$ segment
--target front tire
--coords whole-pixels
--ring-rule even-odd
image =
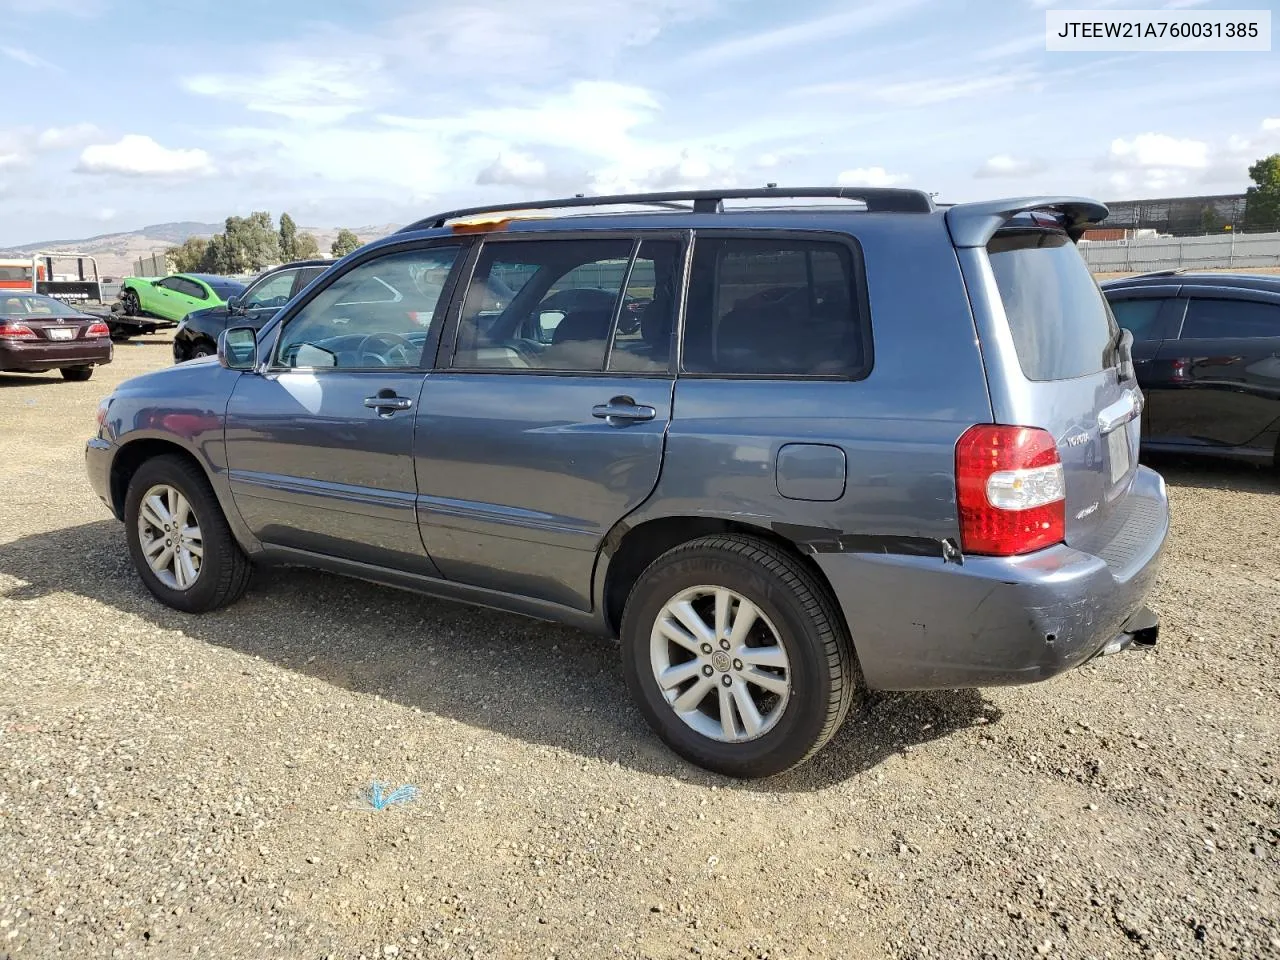
[[[122,312],[127,316],[132,317],[139,316],[141,312],[140,307],[140,302],[137,294],[132,290],[124,290],[121,295]]]
[[[696,765],[731,777],[756,778],[779,774],[807,760],[833,736],[849,710],[860,683],[850,640],[825,586],[797,559],[766,540],[743,535],[716,535],[685,543],[660,556],[639,578],[626,602],[621,631],[624,673],[630,691],[652,728],[675,752]]]
[[[189,352],[189,359],[195,359],[213,356],[216,352],[216,348],[207,342],[202,340],[196,343]]]
[[[125,504],[125,525],[131,558],[144,584],[156,598],[169,607],[188,613],[200,613],[214,610],[238,600],[248,586],[252,566],[235,540],[206,476],[197,466],[179,455],[164,455],[145,462],[135,473],[128,487]]]
[[[64,380],[74,382],[82,382],[87,381],[93,376],[94,368],[92,365],[60,368],[60,373]]]

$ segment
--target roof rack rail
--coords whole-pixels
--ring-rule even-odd
[[[935,209],[931,199],[924,191],[900,188],[819,187],[769,188],[673,191],[602,196],[578,196],[551,200],[472,207],[443,212],[416,221],[402,228],[399,232],[443,227],[448,221],[482,214],[533,210],[628,205],[657,206],[697,213],[723,213],[723,200],[734,199],[822,198],[857,200],[865,203],[869,212],[929,213]],[[691,202],[691,206],[680,205],[682,201]]]
[[[1132,280],[1137,279],[1183,275],[1189,271],[1184,267],[1178,267],[1146,272],[1132,275],[1119,279]]]

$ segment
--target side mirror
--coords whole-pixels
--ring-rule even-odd
[[[227,301],[227,306],[230,313],[235,313],[241,305],[241,298],[238,296],[232,296]]]
[[[256,364],[257,331],[252,327],[232,327],[219,334],[217,346],[217,356],[219,364],[227,369],[245,371],[252,370]]]

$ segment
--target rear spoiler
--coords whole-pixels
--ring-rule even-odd
[[[1109,212],[1105,204],[1087,198],[1043,196],[958,204],[947,209],[944,217],[956,247],[985,247],[994,234],[1011,219],[1019,214],[1041,212],[1053,214],[1058,225],[1067,232],[1073,242],[1077,242],[1089,226],[1103,220]]]

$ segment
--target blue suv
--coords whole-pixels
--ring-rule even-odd
[[[966,687],[1040,681],[1101,655],[1156,641],[1157,620],[1145,606],[1169,524],[1163,479],[1137,463],[1141,400],[1129,347],[1074,243],[1107,209],[1088,199],[1039,197],[937,208],[927,194],[911,190],[806,188],[684,192],[559,200],[439,213],[358,250],[332,267],[259,329],[233,327],[220,337],[218,355],[131,379],[103,402],[86,457],[92,485],[124,527],[140,578],[163,604],[197,614],[238,599],[256,563],[300,564],[563,623],[620,639],[625,680],[654,731],[687,760],[734,777],[771,776],[809,758],[868,691]]]

